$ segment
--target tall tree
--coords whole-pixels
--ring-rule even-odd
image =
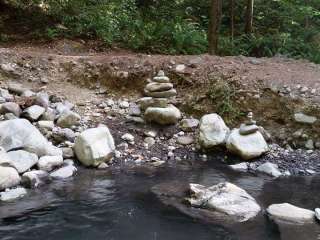
[[[253,27],[253,18],[254,4],[254,0],[247,0],[246,12],[245,25],[245,33],[248,34],[252,33]]]
[[[210,11],[209,10],[210,18],[208,33],[209,53],[209,54],[213,55],[217,54],[218,47],[219,33],[220,25],[221,21],[222,7],[222,1],[220,0],[211,0]]]

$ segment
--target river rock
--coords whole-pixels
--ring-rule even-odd
[[[168,98],[173,97],[177,95],[177,93],[175,89],[171,89],[166,91],[153,92],[147,91],[145,88],[145,95],[149,97],[158,98]]]
[[[235,171],[244,171],[244,172],[248,170],[249,168],[248,164],[247,162],[244,162],[236,164],[232,165],[229,165],[229,167]]]
[[[34,171],[30,171],[23,174],[21,178],[22,185],[23,185],[30,188],[35,188],[39,187],[39,186],[50,182],[50,177],[48,173],[48,172],[41,170],[32,170]]]
[[[243,222],[253,218],[259,213],[261,209],[253,197],[244,190],[233,184],[227,182],[208,187],[197,184],[190,184],[191,197],[186,199],[192,206],[197,207],[209,209],[213,211],[221,212],[234,217],[240,222]]]
[[[4,148],[0,147],[0,165],[3,166],[10,166],[11,160],[10,156],[8,154],[5,150]]]
[[[17,187],[17,188],[7,190],[3,192],[0,192],[0,200],[3,201],[11,201],[15,200],[19,198],[21,198],[27,194],[27,192],[25,188],[21,187]]]
[[[11,102],[6,102],[1,105],[0,112],[3,114],[8,113],[12,113],[16,116],[19,117],[21,115],[22,111],[20,107],[17,103]]]
[[[37,164],[38,167],[40,171],[41,170],[49,172],[53,170],[53,169],[58,167],[62,165],[63,163],[63,157],[61,156],[44,156],[40,158]]]
[[[45,108],[46,109],[48,108],[50,103],[48,94],[44,92],[41,92],[37,94],[35,101],[36,104]]]
[[[0,191],[5,189],[17,186],[20,182],[20,177],[16,169],[15,169],[11,167],[6,167],[0,166]]]
[[[186,136],[179,136],[177,139],[177,143],[183,145],[189,145],[193,143],[194,142],[194,138],[192,136],[188,136],[188,135]]]
[[[0,122],[0,145],[7,151],[18,149],[22,149],[27,151],[31,153],[34,153],[39,156],[50,155],[54,156],[57,155],[62,155],[62,151],[48,142],[48,141],[40,132],[36,127],[31,124],[28,120],[24,119],[15,119],[13,120],[9,120]]]
[[[153,82],[148,84],[147,84],[145,88],[146,91],[153,92],[158,92],[167,91],[173,88],[173,84],[171,83],[161,83]]]
[[[42,107],[37,105],[33,105],[33,106],[26,108],[23,112],[24,116],[29,119],[29,120],[34,121],[38,120],[45,111],[45,108]]]
[[[79,125],[80,123],[81,118],[80,115],[70,110],[64,110],[60,116],[57,121],[57,125],[63,128],[68,128],[75,125]]]
[[[70,164],[56,170],[51,173],[50,172],[50,176],[54,179],[63,179],[68,178],[74,175],[74,174],[77,170],[77,168],[71,164]]]
[[[298,224],[313,223],[315,218],[315,214],[313,211],[297,207],[288,203],[283,203],[281,204],[274,204],[269,206],[266,211],[270,219],[277,221],[282,221],[295,224]]]
[[[80,162],[87,166],[98,166],[101,162],[106,162],[112,159],[113,154],[115,150],[114,140],[108,128],[104,126],[104,127],[93,128],[86,130],[79,135],[76,139],[75,143],[74,148],[75,153]]]
[[[19,173],[23,173],[27,171],[32,167],[38,162],[38,157],[36,154],[27,152],[28,151],[20,150],[16,150],[18,151],[13,151],[8,153],[9,156],[11,160],[10,165],[15,168],[18,172]]]
[[[252,134],[248,135],[244,135],[246,136],[240,134],[239,129],[233,129],[227,139],[226,144],[228,150],[233,153],[238,155],[244,159],[247,160],[255,158],[260,156],[265,153],[269,150],[268,145],[260,132],[256,132]]]
[[[41,120],[43,121],[38,121],[38,127],[41,129],[52,130],[54,127],[54,122],[52,121],[47,121]]]
[[[166,125],[175,124],[181,119],[181,114],[180,110],[173,105],[167,105],[169,106],[165,108],[155,107],[151,107],[147,108],[145,112],[144,117],[146,121],[151,122],[157,123],[162,125]]]
[[[61,148],[63,153],[63,158],[65,159],[74,158],[74,152],[72,148],[64,147],[65,148]]]
[[[164,108],[168,106],[168,99],[164,98],[156,98],[148,97],[144,97],[138,100],[138,104],[140,105],[141,110],[145,110],[149,107],[159,107]]]
[[[57,116],[57,112],[53,109],[51,108],[47,108],[45,112],[43,114],[41,118],[41,120],[50,121],[55,121]]]
[[[265,173],[274,177],[280,177],[282,175],[278,168],[278,165],[268,162],[265,163],[259,166],[256,170],[260,172]]]
[[[10,94],[8,90],[0,88],[0,97],[4,99],[6,101],[13,101],[14,99],[14,97]]]
[[[193,130],[197,128],[199,124],[199,120],[197,119],[191,118],[189,119],[183,119],[180,123],[180,127],[183,131],[190,132],[195,131]]]
[[[296,113],[295,115],[294,113],[294,118],[296,122],[301,123],[308,124],[312,124],[316,122],[317,120],[317,118],[313,116],[311,116],[301,113]]]
[[[200,132],[199,139],[200,145],[204,148],[211,148],[225,143],[226,138],[230,130],[229,129],[226,125],[222,118],[217,114],[214,113],[212,114],[205,115],[201,118],[200,123]]]

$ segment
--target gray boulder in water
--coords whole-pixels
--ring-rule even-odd
[[[247,193],[246,191],[231,183],[225,182],[210,187],[206,187],[202,185],[196,184],[190,184],[190,189],[191,197],[186,199],[191,205],[191,206],[208,209],[229,215],[235,217],[239,222],[243,222],[251,219],[255,217],[261,211],[260,207],[252,196]]]
[[[58,148],[49,143],[47,139],[43,136],[37,128],[31,124],[28,120],[24,119],[14,119],[10,120],[4,121],[0,123],[0,145],[7,151],[18,149],[22,149],[28,151],[28,152],[37,154],[39,156],[50,155],[48,156],[62,155],[62,151]]]

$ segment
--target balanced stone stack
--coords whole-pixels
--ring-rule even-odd
[[[248,115],[248,121],[241,125],[239,129],[232,130],[228,137],[226,141],[226,146],[229,151],[234,153],[238,155],[247,160],[255,158],[260,156],[269,150],[268,145],[265,140],[262,134],[260,133],[259,128],[256,124],[256,121],[253,120],[253,114],[250,112]]]
[[[176,124],[181,118],[181,114],[180,110],[170,103],[170,99],[176,96],[177,93],[172,84],[167,76],[165,76],[164,71],[160,70],[156,77],[154,77],[152,81],[145,86],[144,92],[146,97],[142,98],[138,101],[140,108],[144,114],[144,119],[148,122],[152,122],[164,125]]]

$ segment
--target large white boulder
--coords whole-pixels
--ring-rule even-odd
[[[36,154],[27,152],[23,150],[16,150],[18,151],[13,151],[8,153],[9,156],[11,160],[10,165],[11,166],[15,168],[18,172],[19,173],[23,173],[30,169],[33,166],[38,162],[38,157]]]
[[[276,221],[280,221],[297,224],[312,223],[315,221],[315,214],[314,212],[310,210],[297,207],[288,203],[284,203],[280,204],[273,204],[268,207],[266,211],[267,211],[269,218]]]
[[[239,129],[233,129],[227,139],[226,144],[227,149],[231,152],[238,155],[244,159],[247,160],[255,158],[260,156],[268,151],[269,149],[268,145],[260,132],[256,132],[252,134],[246,135],[242,135],[239,133]]]
[[[158,107],[148,107],[145,112],[144,117],[146,121],[151,122],[157,123],[162,125],[166,125],[175,124],[182,118],[181,113],[179,109],[172,105],[167,105],[169,106],[164,108]]]
[[[48,155],[62,155],[62,151],[58,148],[49,143],[47,139],[43,136],[37,128],[31,124],[28,120],[24,119],[15,119],[11,120],[0,122],[0,145],[7,151],[18,149],[23,149],[31,153],[35,153],[39,156]]]
[[[219,212],[234,217],[237,221],[242,222],[246,221],[255,217],[261,210],[255,199],[244,190],[233,184],[226,182],[209,187],[207,187],[197,184],[190,184],[190,189],[191,197],[187,199],[192,206],[204,208]]]
[[[83,131],[76,139],[74,147],[75,154],[80,162],[87,166],[97,166],[101,163],[109,161],[113,156],[114,150],[115,152],[115,147],[114,140],[109,130],[106,126],[101,126],[103,127],[94,128]]]
[[[17,186],[20,182],[20,177],[18,173],[15,168],[9,167],[4,167],[0,166],[0,191],[5,189]]]
[[[226,138],[228,135],[230,130],[229,129],[226,125],[222,118],[217,114],[213,113],[214,114],[208,114],[203,116],[200,121],[200,130],[199,141],[202,147],[205,148],[211,148],[225,143]]]

